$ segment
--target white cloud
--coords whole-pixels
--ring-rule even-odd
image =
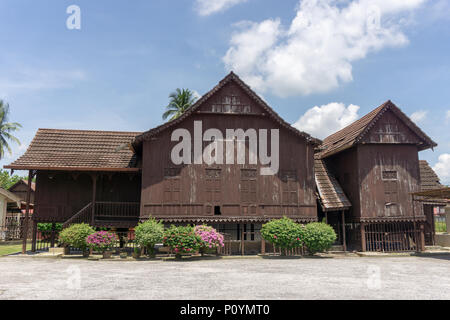
[[[428,112],[423,110],[419,111],[412,113],[410,117],[412,121],[417,123],[420,122],[426,118]]]
[[[300,130],[308,133],[317,138],[322,139],[343,128],[358,119],[358,111],[360,107],[352,104],[348,105],[347,107],[342,103],[333,102],[322,106],[316,106],[306,111],[306,112],[298,121],[293,124],[294,127]]]
[[[196,9],[199,15],[205,16],[213,14],[230,8],[231,7],[236,5],[248,1],[246,0],[196,0]]]
[[[433,169],[436,173],[440,179],[440,182],[445,185],[450,185],[450,154],[446,153],[440,155],[438,159],[438,163],[433,167]]]
[[[449,109],[446,113],[446,120],[447,122],[450,121],[450,111]]]
[[[404,15],[419,7],[425,0],[365,0],[347,1],[325,0],[303,0],[298,5],[296,15],[288,27],[282,26],[279,19],[270,19],[260,22],[246,22],[238,25],[238,30],[232,35],[229,48],[223,59],[227,69],[235,71],[255,89],[260,92],[271,91],[280,96],[303,95],[330,90],[353,80],[352,71],[352,62],[365,58],[370,53],[388,47],[396,47],[406,45],[409,41],[401,29]]]

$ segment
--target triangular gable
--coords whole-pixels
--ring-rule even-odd
[[[262,114],[267,115],[279,124],[295,134],[305,139],[309,143],[316,146],[320,144],[320,140],[312,137],[308,134],[298,130],[285,121],[269,106],[246,84],[234,73],[230,72],[222,81],[209,92],[204,95],[190,108],[178,118],[150,130],[136,137],[133,143],[133,148],[138,151],[143,141],[181,122],[194,113],[199,112],[212,112],[213,105],[218,107],[216,108],[225,108],[229,101],[230,108],[233,108],[233,96],[231,93],[220,96],[220,99],[216,99],[206,106],[206,103],[212,98],[221,90],[227,91],[226,85],[235,86],[244,92],[245,92],[247,97],[240,97],[244,100],[234,104],[235,108],[245,108],[247,105],[245,99],[249,98],[252,102],[252,108],[248,109],[239,109],[244,112],[249,111],[250,114]],[[224,99],[231,99],[228,101],[222,99]]]
[[[337,132],[324,139],[323,143],[320,147],[320,157],[324,158],[332,155],[347,149],[358,143],[371,141],[371,139],[366,137],[369,132],[375,132],[377,123],[382,119],[386,112],[394,115],[399,121],[401,127],[411,131],[412,137],[410,134],[409,138],[415,140],[408,142],[418,145],[419,151],[435,147],[438,145],[429,137],[394,104],[389,99],[388,101],[353,123]],[[396,142],[387,140],[385,143],[394,143]]]

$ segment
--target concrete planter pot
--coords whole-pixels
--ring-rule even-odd
[[[112,255],[112,252],[110,251],[106,251],[104,252],[103,253],[103,259],[111,259]]]

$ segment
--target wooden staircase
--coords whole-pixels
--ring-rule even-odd
[[[63,224],[63,228],[69,227],[71,225],[79,223],[86,223],[96,227],[105,227],[128,228],[133,227],[139,222],[140,207],[140,203],[130,202],[95,202],[95,205],[91,202],[88,204],[75,214]]]

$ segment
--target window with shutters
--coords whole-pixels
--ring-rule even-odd
[[[241,182],[240,186],[241,202],[244,203],[255,203],[257,202],[257,198],[256,194],[257,190],[257,170],[255,169],[241,169]]]
[[[206,202],[211,203],[217,203],[221,202],[221,178],[222,176],[221,169],[217,169],[209,168],[205,170],[205,185],[206,191],[205,189],[206,197]]]
[[[297,175],[295,171],[281,171],[282,191],[282,200],[283,204],[298,204],[298,182]]]
[[[385,202],[385,216],[393,216],[397,215],[398,191],[397,171],[391,171],[382,171],[382,178],[384,186]]]

